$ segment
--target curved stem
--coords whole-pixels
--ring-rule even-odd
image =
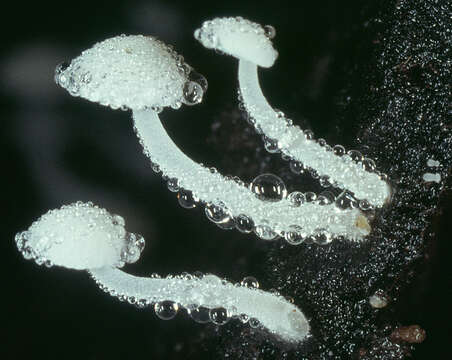
[[[239,60],[239,81],[242,98],[246,110],[255,121],[254,125],[262,130],[263,134],[269,138],[277,141],[282,153],[300,162],[305,166],[316,170],[319,176],[325,175],[339,187],[352,191],[358,199],[367,199],[374,206],[382,206],[388,199],[390,195],[390,189],[387,183],[380,179],[379,175],[365,170],[361,164],[355,162],[348,156],[338,156],[313,140],[307,139],[305,134],[297,126],[287,125],[285,117],[279,117],[266,100],[260,88],[257,71],[257,65],[247,61]]]
[[[217,172],[212,172],[208,169],[198,164],[185,155],[171,140],[160,121],[157,113],[151,110],[133,111],[135,128],[147,155],[152,161],[157,163],[164,174],[170,178],[177,178],[179,187],[192,191],[194,197],[206,203],[218,204],[222,202],[230,215],[235,218],[243,214],[253,220],[255,226],[269,227],[273,231],[279,234],[291,231],[296,228],[302,236],[312,236],[318,234],[324,234],[335,237],[342,236],[358,240],[369,233],[369,227],[359,225],[363,223],[363,216],[359,210],[355,209],[341,210],[333,204],[323,206],[313,203],[306,203],[294,208],[289,200],[285,199],[275,202],[264,201],[257,198],[247,186],[226,178]]]
[[[259,320],[260,324],[272,333],[290,341],[298,341],[303,339],[309,331],[309,325],[302,312],[295,306],[280,296],[257,289],[240,286],[236,286],[213,275],[208,275],[201,278],[181,278],[177,277],[165,278],[143,278],[130,275],[116,268],[105,267],[105,268],[89,270],[97,284],[105,288],[110,293],[114,292],[116,296],[134,297],[138,301],[144,301],[148,303],[155,303],[163,301],[172,301],[186,308],[203,307],[210,309],[221,308],[226,309],[230,316],[244,314],[250,317]]]

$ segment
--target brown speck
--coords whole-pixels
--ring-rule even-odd
[[[355,223],[356,227],[367,231],[368,232],[372,231],[371,230],[371,228],[367,219],[364,215],[361,214],[357,216]]]
[[[391,335],[391,340],[394,342],[401,342],[416,343],[420,343],[424,341],[426,337],[426,333],[424,329],[423,329],[418,325],[412,325],[410,326],[402,326],[395,329]]]

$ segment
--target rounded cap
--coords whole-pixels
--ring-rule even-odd
[[[194,34],[196,39],[201,42],[203,46],[224,52],[241,60],[249,61],[263,67],[271,67],[274,63],[279,53],[274,48],[271,40],[275,35],[275,31],[273,27],[269,26],[264,26],[239,17],[232,17],[230,18],[217,18],[204,22],[201,28],[196,30]]]
[[[78,202],[73,204],[63,206],[59,209],[49,211],[32,224],[28,230],[17,234],[15,240],[19,249],[25,258],[35,260],[39,265],[44,264],[48,266],[57,265],[75,269],[92,269],[107,266],[122,266],[126,262],[134,262],[138,259],[144,246],[144,239],[138,235],[127,233],[124,227],[124,219],[118,215],[111,215],[104,209],[98,207],[89,202],[87,203]]]
[[[98,43],[84,52],[70,63],[61,63],[55,70],[55,82],[64,88],[73,96],[80,96],[87,99],[114,108],[139,110],[146,108],[153,108],[158,109],[168,106],[179,108],[182,103],[193,105],[202,101],[205,79],[193,71],[191,67],[185,63],[183,57],[179,55],[170,47],[153,37],[140,35],[121,35]]]

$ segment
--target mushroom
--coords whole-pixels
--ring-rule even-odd
[[[189,275],[163,278],[156,277],[146,278],[133,276],[119,269],[123,264],[137,261],[144,247],[144,239],[139,235],[128,233],[124,227],[124,219],[90,203],[77,202],[48,212],[32,224],[28,230],[17,234],[15,239],[18,248],[26,259],[33,259],[39,264],[49,266],[56,265],[78,270],[87,270],[100,288],[124,301],[141,306],[153,306],[158,317],[168,320],[174,317],[180,307],[185,307],[193,319],[202,322],[210,321],[217,325],[222,325],[232,318],[238,318],[254,327],[260,327],[288,342],[302,341],[309,332],[309,324],[302,312],[296,306],[279,295],[261,290],[250,286],[249,282],[243,282],[238,286],[212,275],[206,275],[202,277]]]
[[[195,38],[201,42],[203,46],[236,57],[239,61],[239,81],[241,102],[249,115],[251,122],[259,133],[263,134],[266,148],[271,153],[280,152],[288,158],[292,159],[293,167],[300,170],[306,168],[310,170],[316,178],[320,178],[321,185],[326,187],[333,186],[350,190],[356,198],[361,199],[359,205],[362,210],[367,210],[374,206],[380,207],[390,200],[391,188],[385,180],[386,176],[377,172],[373,160],[365,158],[358,151],[352,150],[347,153],[341,145],[330,147],[323,138],[314,141],[312,131],[302,131],[298,126],[294,126],[291,120],[286,118],[282,112],[274,110],[268,103],[260,88],[257,72],[257,66],[266,67],[272,66],[278,54],[274,49],[271,40],[275,35],[275,30],[270,24],[265,27],[240,17],[230,18],[217,18],[204,22],[201,28],[194,31]]]
[[[263,186],[279,179],[257,177],[250,187],[238,179],[223,176],[214,169],[207,168],[193,161],[178,148],[167,134],[159,118],[159,112],[165,107],[179,108],[182,103],[190,105],[201,102],[206,83],[203,77],[195,73],[173,49],[153,37],[137,36],[119,36],[99,43],[85,51],[68,65],[56,69],[56,82],[73,94],[114,108],[132,109],[135,129],[146,154],[153,164],[153,169],[161,172],[168,181],[168,189],[178,193],[180,205],[189,208],[194,207],[198,201],[204,203],[207,218],[226,230],[234,227],[245,233],[253,231],[262,239],[271,240],[281,235],[291,239],[291,244],[298,244],[309,237],[322,244],[329,243],[333,237],[344,236],[358,241],[370,232],[368,228],[356,225],[367,221],[358,209],[339,209],[333,204],[320,205],[312,202],[297,206],[283,195],[278,198],[266,199],[262,192],[255,193],[252,189],[259,189]],[[269,64],[267,50],[256,51],[264,64]]]

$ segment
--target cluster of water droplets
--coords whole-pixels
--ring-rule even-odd
[[[142,309],[152,309],[160,320],[170,320],[176,317],[177,314],[184,312],[197,323],[204,324],[211,323],[218,326],[223,325],[234,319],[238,320],[244,324],[248,324],[253,328],[261,328],[260,321],[246,314],[238,312],[236,306],[230,306],[227,302],[222,306],[210,306],[207,304],[197,304],[193,303],[187,304],[183,304],[170,300],[155,300],[160,296],[158,293],[148,297],[139,298],[125,294],[118,294],[114,288],[109,288],[97,279],[95,275],[91,274],[94,280],[101,290],[112,296],[117,297],[120,301],[128,303]],[[212,287],[231,284],[225,279],[221,279],[214,275],[197,272],[193,274],[185,273],[176,276],[170,275],[164,278],[156,274],[151,275],[150,279],[165,279],[169,281],[178,280],[181,282],[189,282],[195,280],[207,279],[212,285]],[[247,276],[240,282],[233,284],[235,288],[241,287],[251,289],[259,289],[259,283],[255,277]],[[271,293],[277,297],[283,298],[276,290],[272,290]],[[293,303],[293,299],[289,300]]]
[[[328,163],[329,153],[341,159],[344,165],[342,172],[346,173],[346,167],[354,167],[357,165],[359,169],[376,175],[378,179],[384,182],[388,182],[388,176],[378,170],[374,160],[366,157],[362,153],[357,150],[347,150],[341,145],[330,146],[324,138],[314,139],[314,133],[310,130],[302,130],[298,125],[293,125],[293,121],[289,118],[280,110],[274,110],[278,118],[284,121],[290,133],[297,132],[303,134],[305,141],[318,145],[316,151],[316,162],[321,162]],[[340,180],[341,176],[340,172],[335,173],[336,178],[334,179],[327,175],[321,175],[315,168],[307,166],[290,154],[290,151],[285,143],[284,139],[279,141],[271,138],[265,135],[256,120],[247,112],[246,119],[262,137],[265,149],[272,154],[280,153],[283,160],[288,161],[291,171],[297,175],[305,173],[310,174],[311,177],[317,180],[322,187],[327,188],[346,189],[346,185]],[[350,208],[359,208],[363,211],[375,210],[375,206],[367,199],[357,199],[352,191],[345,190],[340,205],[341,209]],[[239,89],[238,93],[239,99],[239,108],[243,111],[247,111],[245,104]]]
[[[125,221],[121,216],[109,213],[104,209],[98,207],[91,202],[78,202],[63,206],[59,209],[51,210],[32,223],[28,230],[19,233],[14,237],[18,249],[26,259],[32,259],[39,265],[51,266],[58,265],[71,268],[84,269],[107,265],[121,267],[126,263],[132,263],[138,260],[144,248],[145,242],[141,235],[130,233],[124,230]]]
[[[164,106],[170,106],[175,109],[180,108],[182,104],[193,105],[201,102],[204,93],[207,89],[207,81],[202,75],[194,71],[174,49],[171,45],[167,45],[153,37],[138,35],[131,36],[121,35],[98,43],[84,52],[70,63],[64,62],[58,65],[55,71],[55,79],[56,83],[66,89],[71,95],[83,97],[91,101],[122,110],[152,108],[159,113]]]
[[[317,233],[307,235],[299,225],[292,225],[288,232],[277,228],[273,229],[267,220],[261,221],[259,225],[255,225],[254,220],[244,213],[234,217],[225,204],[220,200],[213,202],[205,202],[196,197],[193,192],[180,187],[176,178],[169,178],[163,174],[163,178],[167,183],[169,191],[176,193],[179,204],[185,209],[193,209],[199,206],[204,206],[204,212],[208,220],[225,230],[235,229],[242,233],[253,233],[261,239],[269,241],[282,238],[292,245],[298,245],[303,242],[324,245],[328,244],[334,239],[325,229],[319,228]],[[349,191],[324,191],[318,195],[313,192],[305,192],[295,191],[288,193],[287,188],[283,180],[275,174],[265,173],[257,176],[247,186],[239,177],[225,176],[226,179],[233,180],[241,185],[246,186],[254,193],[257,199],[265,202],[272,203],[287,199],[293,208],[309,203],[321,206],[335,204],[339,209],[358,208],[365,210],[370,210],[370,208],[362,209],[359,202]],[[151,168],[157,173],[161,172],[160,167],[155,162],[151,162]],[[209,168],[210,172],[214,173],[218,171],[214,168]]]

